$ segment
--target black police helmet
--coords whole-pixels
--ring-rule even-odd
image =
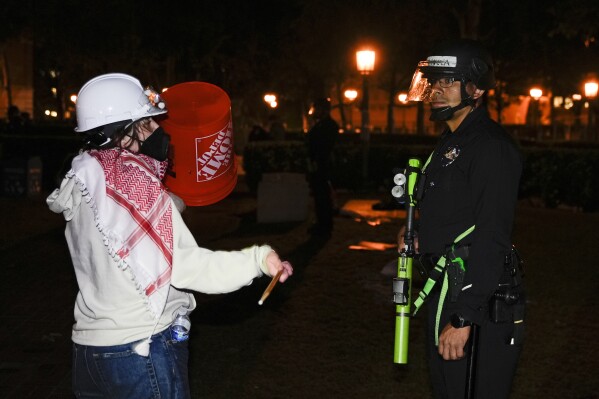
[[[495,87],[495,77],[492,58],[487,50],[477,41],[466,39],[460,39],[444,43],[435,49],[427,59],[426,64],[419,66],[425,77],[441,77],[454,76],[465,81],[472,81],[479,89],[486,90],[491,89]]]

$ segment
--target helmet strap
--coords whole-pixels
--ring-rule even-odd
[[[462,103],[464,103],[468,106],[475,106],[476,102],[476,100],[472,98],[472,95],[468,94],[466,90],[467,81],[463,78],[460,79],[461,83],[461,93]]]
[[[99,127],[87,132],[84,132],[84,141],[85,145],[90,146],[94,148],[108,148],[112,146],[112,139],[114,135],[126,129],[130,121],[126,120],[127,121],[122,121],[116,122]]]
[[[106,136],[103,131],[99,130],[91,134],[85,134],[84,144],[93,148],[105,148],[111,141],[110,137]]]
[[[428,120],[435,121],[446,121],[452,118],[455,112],[470,105],[463,100],[459,105],[452,107],[447,107],[432,109],[431,114]]]

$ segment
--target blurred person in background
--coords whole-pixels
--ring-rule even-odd
[[[334,147],[339,131],[339,125],[330,117],[331,104],[329,98],[318,98],[313,102],[310,113],[315,123],[307,134],[307,140],[309,160],[309,182],[314,200],[314,205],[316,220],[315,224],[309,228],[309,233],[316,236],[330,236],[333,228],[334,204],[333,191],[331,181],[331,160]]]

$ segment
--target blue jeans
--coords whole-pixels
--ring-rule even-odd
[[[144,358],[133,351],[132,347],[135,343],[113,346],[99,347],[73,344],[73,390],[76,398],[122,398],[185,399],[190,398],[188,375],[188,341],[180,342],[171,340],[170,328],[153,336],[149,356]]]

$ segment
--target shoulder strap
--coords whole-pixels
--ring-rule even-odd
[[[423,304],[427,298],[438,279],[443,273],[445,269],[446,265],[446,256],[444,255],[440,257],[426,282],[424,288],[420,292],[418,298],[414,301],[414,305],[415,309],[412,315],[415,315]],[[459,235],[454,241],[454,246],[465,237],[469,234],[475,229],[475,224],[468,229]]]
[[[435,151],[433,151],[429,156],[427,160],[422,168],[422,171],[424,171],[430,162],[433,156]]]

